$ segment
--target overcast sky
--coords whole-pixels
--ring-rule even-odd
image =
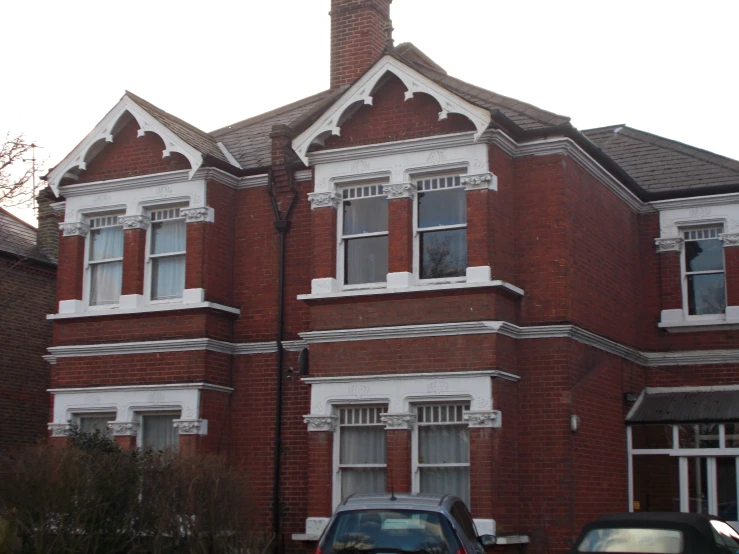
[[[3,55],[0,95],[0,133],[22,133],[38,143],[48,168],[62,160],[120,98],[127,89],[208,132],[329,88],[329,0],[191,1],[16,0],[4,3],[0,20],[0,51]],[[391,9],[396,44],[410,40],[454,77],[572,118],[572,124],[581,129],[622,123],[739,160],[739,126],[736,23],[739,19],[739,1],[660,1],[394,0]]]

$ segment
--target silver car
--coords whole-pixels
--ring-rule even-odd
[[[479,536],[469,511],[462,500],[452,495],[407,494],[362,494],[352,495],[339,506],[329,522],[318,543],[316,554],[341,554],[370,553],[374,554],[397,553],[436,554],[484,554],[484,546],[495,545],[496,539],[491,535]]]

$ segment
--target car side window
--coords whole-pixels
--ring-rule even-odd
[[[451,514],[458,523],[464,532],[470,539],[475,540],[477,537],[477,532],[472,519],[471,515],[465,505],[461,502],[456,502],[452,507],[450,511]]]

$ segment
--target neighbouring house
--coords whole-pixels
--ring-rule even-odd
[[[604,513],[631,510],[707,511],[736,522],[739,448],[739,162],[622,125],[580,132],[564,117],[455,79],[410,43],[392,46],[388,0],[331,0],[331,89],[208,134],[127,92],[86,138],[46,176],[49,186],[64,203],[59,250],[58,306],[53,315],[51,441],[62,441],[73,423],[85,429],[107,428],[124,448],[150,447],[222,454],[247,474],[265,529],[274,528],[285,552],[309,552],[335,506],[352,491],[453,492],[467,501],[480,531],[500,537],[494,551],[564,552],[587,520]]]
[[[17,447],[42,441],[45,437],[49,414],[49,366],[42,358],[52,341],[52,326],[45,316],[56,307],[56,250],[58,242],[58,220],[52,210],[53,194],[45,189],[38,197],[39,228],[35,228],[0,207],[0,453],[8,453]]]

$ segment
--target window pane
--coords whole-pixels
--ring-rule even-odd
[[[719,457],[716,459],[717,467],[718,516],[725,521],[738,521],[739,519],[737,512],[737,470],[735,457]]]
[[[354,284],[380,282],[386,281],[388,269],[388,236],[383,236],[352,239],[345,241],[345,284]]]
[[[359,469],[354,468],[350,469],[345,468],[341,470],[342,494],[343,500],[352,494],[359,493],[384,493],[386,490],[386,479],[385,474],[386,470],[383,468]]]
[[[672,448],[672,425],[646,424],[648,425],[631,425],[632,437],[632,447],[635,449],[663,449]]]
[[[90,237],[89,260],[96,261],[114,258],[119,258],[123,257],[123,229],[119,226],[91,230]]]
[[[80,422],[79,431],[86,433],[93,433],[96,431],[106,435],[110,434],[110,431],[107,425],[108,421],[115,421],[115,413],[106,415],[84,416],[80,417]]]
[[[440,494],[453,494],[461,499],[467,504],[469,504],[469,493],[470,487],[469,468],[464,467],[456,468],[420,468],[421,476],[420,483],[421,493]]]
[[[588,532],[578,547],[578,551],[585,552],[649,553],[666,554],[678,554],[683,552],[683,533],[679,530],[635,528],[607,528],[605,529],[594,529]]]
[[[685,241],[685,249],[686,271],[700,271],[721,270],[724,268],[723,257],[723,246],[722,241],[713,239],[712,240]]]
[[[455,188],[436,191],[418,193],[418,228],[433,227],[443,225],[449,225],[462,224],[466,223],[466,192],[464,188]]]
[[[466,274],[467,258],[466,229],[456,229],[447,231],[425,232],[420,234],[421,250],[421,278],[425,279],[464,276]]]
[[[147,415],[142,417],[143,447],[150,447],[156,450],[172,449],[177,450],[179,445],[178,432],[173,423],[177,416],[169,415]]]
[[[432,464],[457,463],[469,463],[469,430],[468,426],[447,425],[449,426],[419,426],[419,463]]]
[[[341,427],[340,464],[382,464],[386,463],[386,434],[383,427],[379,426],[375,427]]]
[[[373,198],[359,199],[343,202],[343,234],[348,235],[375,232],[388,231],[388,201],[386,197],[371,197]]]
[[[151,289],[152,299],[178,298],[182,296],[185,282],[185,256],[170,256],[172,257],[155,258],[151,260],[152,264],[152,285]]]
[[[725,446],[728,448],[735,448],[739,447],[739,423],[726,423],[725,426]]]
[[[707,464],[706,458],[692,457],[688,459],[688,479],[689,501],[689,511],[692,513],[708,513],[708,487]]]
[[[151,254],[161,254],[173,252],[182,252],[186,250],[186,222],[182,219],[152,223]]]
[[[680,512],[679,462],[679,458],[666,455],[634,455],[633,460],[634,500],[634,511],[651,512]]]
[[[689,313],[693,315],[716,314],[724,313],[726,304],[725,285],[725,281],[723,272],[718,274],[689,275],[687,278],[688,290]]]
[[[90,291],[90,305],[118,304],[120,298],[122,281],[122,261],[90,265],[91,272]]]

